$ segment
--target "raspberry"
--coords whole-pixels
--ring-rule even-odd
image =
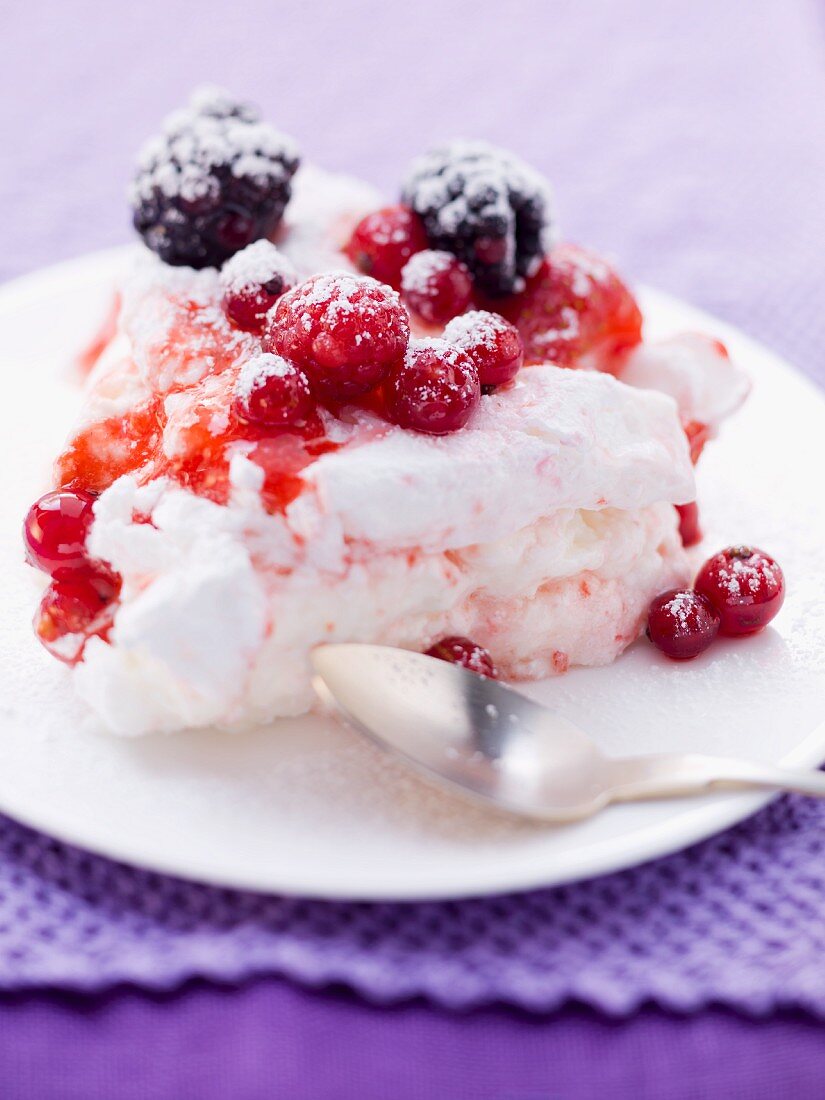
[[[316,408],[309,382],[303,371],[295,365],[274,354],[263,353],[246,362],[242,368],[235,388],[234,405],[236,413],[241,419],[267,427],[282,428],[293,426],[298,427],[305,424]]]
[[[470,274],[465,265],[449,252],[425,250],[415,254],[405,266],[401,276],[401,290],[404,303],[425,322],[438,325],[443,324],[464,311],[470,303],[473,290]]]
[[[409,207],[397,205],[384,208],[369,214],[359,222],[344,250],[346,255],[360,271],[390,285],[396,289],[400,287],[402,270],[412,255],[429,247],[421,220]]]
[[[393,368],[387,382],[387,401],[390,418],[399,426],[434,435],[448,434],[465,426],[480,400],[480,389],[477,371],[472,361],[464,352],[442,340],[424,339],[411,342],[404,360]]]
[[[450,636],[442,639],[426,651],[426,655],[442,660],[459,665],[487,678],[495,678],[497,674],[496,669],[491,656],[487,650],[466,637],[458,636]]]
[[[291,193],[291,180],[300,162],[293,142],[263,122],[251,108],[233,102],[225,93],[208,92],[195,94],[188,107],[169,116],[160,135],[149,141],[141,152],[130,194],[134,225],[146,243],[165,263],[200,268],[218,265],[254,240],[272,235],[279,223]]]
[[[224,292],[222,302],[223,309],[229,321],[237,327],[250,332],[261,332],[268,312],[284,292],[296,285],[297,277],[290,261],[268,240],[258,240],[243,249],[228,260],[221,269],[220,282]]]
[[[691,590],[674,589],[666,592],[655,599],[650,606],[647,629],[648,637],[661,651],[673,660],[687,660],[698,656],[713,642],[719,630],[720,620],[718,612],[703,596]]]
[[[518,330],[498,314],[482,311],[471,311],[451,321],[444,330],[443,337],[446,341],[458,347],[472,359],[478,371],[481,387],[494,388],[507,383],[515,377],[523,363],[524,355],[522,341]]]
[[[536,172],[513,155],[482,142],[458,141],[418,158],[411,167],[403,191],[403,200],[421,216],[431,249],[450,251],[468,266],[478,289],[493,297],[508,295],[521,288],[524,278],[533,272],[549,246],[551,202],[548,185]]]
[[[714,606],[721,617],[721,633],[732,636],[743,635],[758,632],[775,617],[784,602],[785,584],[783,573],[777,562],[758,548],[739,546],[725,549],[708,560],[700,570],[695,583],[696,589]]]
[[[27,559],[31,565],[53,576],[63,576],[88,565],[89,560],[86,550],[86,541],[93,519],[94,495],[85,491],[64,489],[46,493],[29,509],[24,522],[23,535]]]
[[[609,368],[612,356],[640,342],[643,317],[631,292],[611,267],[597,256],[573,245],[562,245],[551,251],[522,293],[497,306],[501,313],[516,325],[522,336],[527,362],[551,362],[561,367],[594,366],[600,369]]]
[[[380,383],[394,364],[402,361],[409,339],[409,320],[397,293],[374,279],[345,273],[316,275],[282,296],[270,318],[264,339],[265,350],[273,351],[303,368],[325,397],[342,400],[365,393]]]

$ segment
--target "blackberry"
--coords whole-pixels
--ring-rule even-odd
[[[538,173],[513,155],[483,142],[457,141],[417,158],[411,166],[403,191],[403,201],[420,214],[431,249],[450,251],[468,266],[478,289],[491,297],[502,297],[522,288],[525,278],[534,272],[550,245],[551,201],[549,186]]]
[[[138,168],[130,190],[134,226],[147,244],[165,263],[200,268],[216,266],[253,241],[271,235],[279,223],[291,193],[291,181],[300,161],[293,142],[260,119],[254,108],[236,102],[219,90],[205,89],[195,93],[188,106],[167,117],[161,134],[147,142],[139,157]]]

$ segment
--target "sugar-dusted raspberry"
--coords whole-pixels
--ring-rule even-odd
[[[405,304],[426,323],[440,325],[462,313],[471,302],[473,286],[469,271],[465,265],[449,252],[425,250],[415,254],[404,267],[401,277],[401,293]]]
[[[518,329],[496,313],[476,310],[468,312],[452,320],[445,328],[442,338],[460,348],[472,359],[478,371],[480,384],[485,388],[503,385],[512,380],[518,372],[524,361],[523,345]]]
[[[428,247],[428,242],[421,219],[409,207],[398,204],[370,213],[359,222],[344,250],[346,255],[359,270],[397,289],[401,286],[401,272],[412,255]]]
[[[591,366],[608,370],[617,354],[639,343],[642,329],[642,315],[631,291],[614,270],[601,258],[576,246],[565,244],[554,249],[529,280],[523,292],[497,304],[495,308],[516,325],[523,338],[526,362],[551,362],[562,367]]]
[[[293,141],[258,119],[257,113],[246,105],[234,103],[228,95],[211,91],[196,94],[187,107],[168,116],[161,134],[148,142],[139,155],[138,168],[130,192],[134,225],[146,243],[165,263],[200,268],[218,265],[253,241],[271,235],[278,226],[291,193],[291,181],[300,161]]]
[[[782,570],[774,559],[759,549],[746,546],[736,546],[727,548],[709,559],[700,569],[694,587],[714,606],[721,617],[721,633],[733,636],[755,633],[764,627],[776,616],[783,604],[785,595],[785,582]]]
[[[344,273],[328,273],[314,276],[281,297],[270,317],[264,339],[264,346],[303,368],[323,395],[340,400],[366,393],[382,381],[392,366],[402,360],[409,340],[409,320],[397,292],[372,278]]]
[[[426,651],[426,655],[451,663],[459,665],[487,678],[495,678],[497,674],[495,666],[490,654],[487,650],[470,639],[462,636],[450,636],[441,639]]]
[[[479,403],[480,389],[477,371],[471,359],[458,348],[439,339],[411,340],[406,356],[392,370],[387,381],[386,390],[389,415],[398,426],[434,435],[448,434],[465,426]]]
[[[263,426],[275,428],[299,427],[305,424],[315,409],[315,403],[308,378],[300,368],[277,355],[270,353],[262,353],[247,361],[242,367],[235,387],[234,406],[237,415],[243,420]]]
[[[719,630],[720,619],[718,613],[709,601],[695,591],[674,589],[663,593],[652,602],[648,615],[647,635],[654,645],[673,660],[689,660],[699,655],[713,642]]]
[[[421,216],[431,249],[451,251],[470,269],[477,288],[490,296],[499,297],[519,290],[525,277],[531,274],[550,245],[551,200],[548,185],[540,175],[514,155],[483,142],[456,141],[418,158],[411,166],[403,191],[403,200]]]
[[[275,304],[280,296],[296,284],[297,276],[292,264],[276,246],[267,240],[257,240],[233,256],[222,266],[220,280],[223,291],[222,306],[227,317],[236,327],[252,332],[262,332],[267,313]]]

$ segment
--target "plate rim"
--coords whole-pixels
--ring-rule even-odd
[[[276,875],[278,882],[263,883],[263,877],[240,874],[230,866],[207,868],[196,863],[184,869],[175,858],[166,861],[157,851],[147,858],[137,843],[109,843],[86,828],[71,828],[60,815],[52,822],[48,806],[34,814],[6,792],[0,801],[0,811],[21,824],[96,855],[143,870],[215,887],[336,901],[385,901],[412,904],[429,901],[456,900],[546,889],[618,872],[682,851],[745,820],[780,795],[769,791],[718,795],[674,813],[671,817],[593,844],[556,855],[553,869],[538,864],[531,873],[502,874],[498,863],[495,876],[477,874],[475,884],[463,880],[462,885],[421,890],[415,886],[395,887],[381,893],[328,876],[322,888],[309,874]],[[37,298],[50,285],[73,277],[98,279],[104,266],[114,274],[119,266],[140,249],[136,244],[125,244],[73,257],[0,283],[0,316],[12,312],[30,298]],[[769,357],[780,371],[790,373],[822,401],[822,390],[776,351],[706,311],[663,291],[639,283],[635,288],[643,303],[661,301],[691,315],[698,324],[724,335],[733,335],[740,346],[752,346],[761,358]],[[825,720],[778,762],[785,767],[815,767],[825,762]]]

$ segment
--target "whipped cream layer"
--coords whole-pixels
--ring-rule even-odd
[[[444,549],[502,537],[560,508],[601,508],[638,509],[660,501],[683,503],[693,499],[694,483],[687,442],[675,416],[672,401],[655,392],[635,392],[609,376],[541,366],[523,370],[511,388],[486,398],[466,429],[438,439],[402,430],[362,415],[356,419],[356,433],[342,450],[320,458],[303,475],[313,502],[304,496],[289,509],[292,523],[307,521],[306,533],[311,538],[313,513],[335,514],[345,539],[366,540],[379,547],[414,547]]]
[[[369,543],[342,540],[336,515],[319,512],[315,539],[303,540],[290,531],[289,519],[259,513],[251,500],[225,507],[157,482],[140,488],[127,476],[111,487],[98,502],[91,549],[111,561],[124,575],[123,597],[108,644],[93,638],[74,674],[78,690],[111,730],[125,735],[215,724],[232,727],[305,712],[313,704],[308,653],[322,641],[365,641],[425,649],[442,635],[467,634],[492,651],[504,677],[536,678],[564,671],[570,664],[595,665],[611,662],[639,633],[648,603],[660,590],[687,580],[686,559],[677,534],[675,510],[666,503],[633,510],[560,508],[498,539],[442,551],[380,549]],[[132,522],[134,511],[151,516],[152,524]]]

